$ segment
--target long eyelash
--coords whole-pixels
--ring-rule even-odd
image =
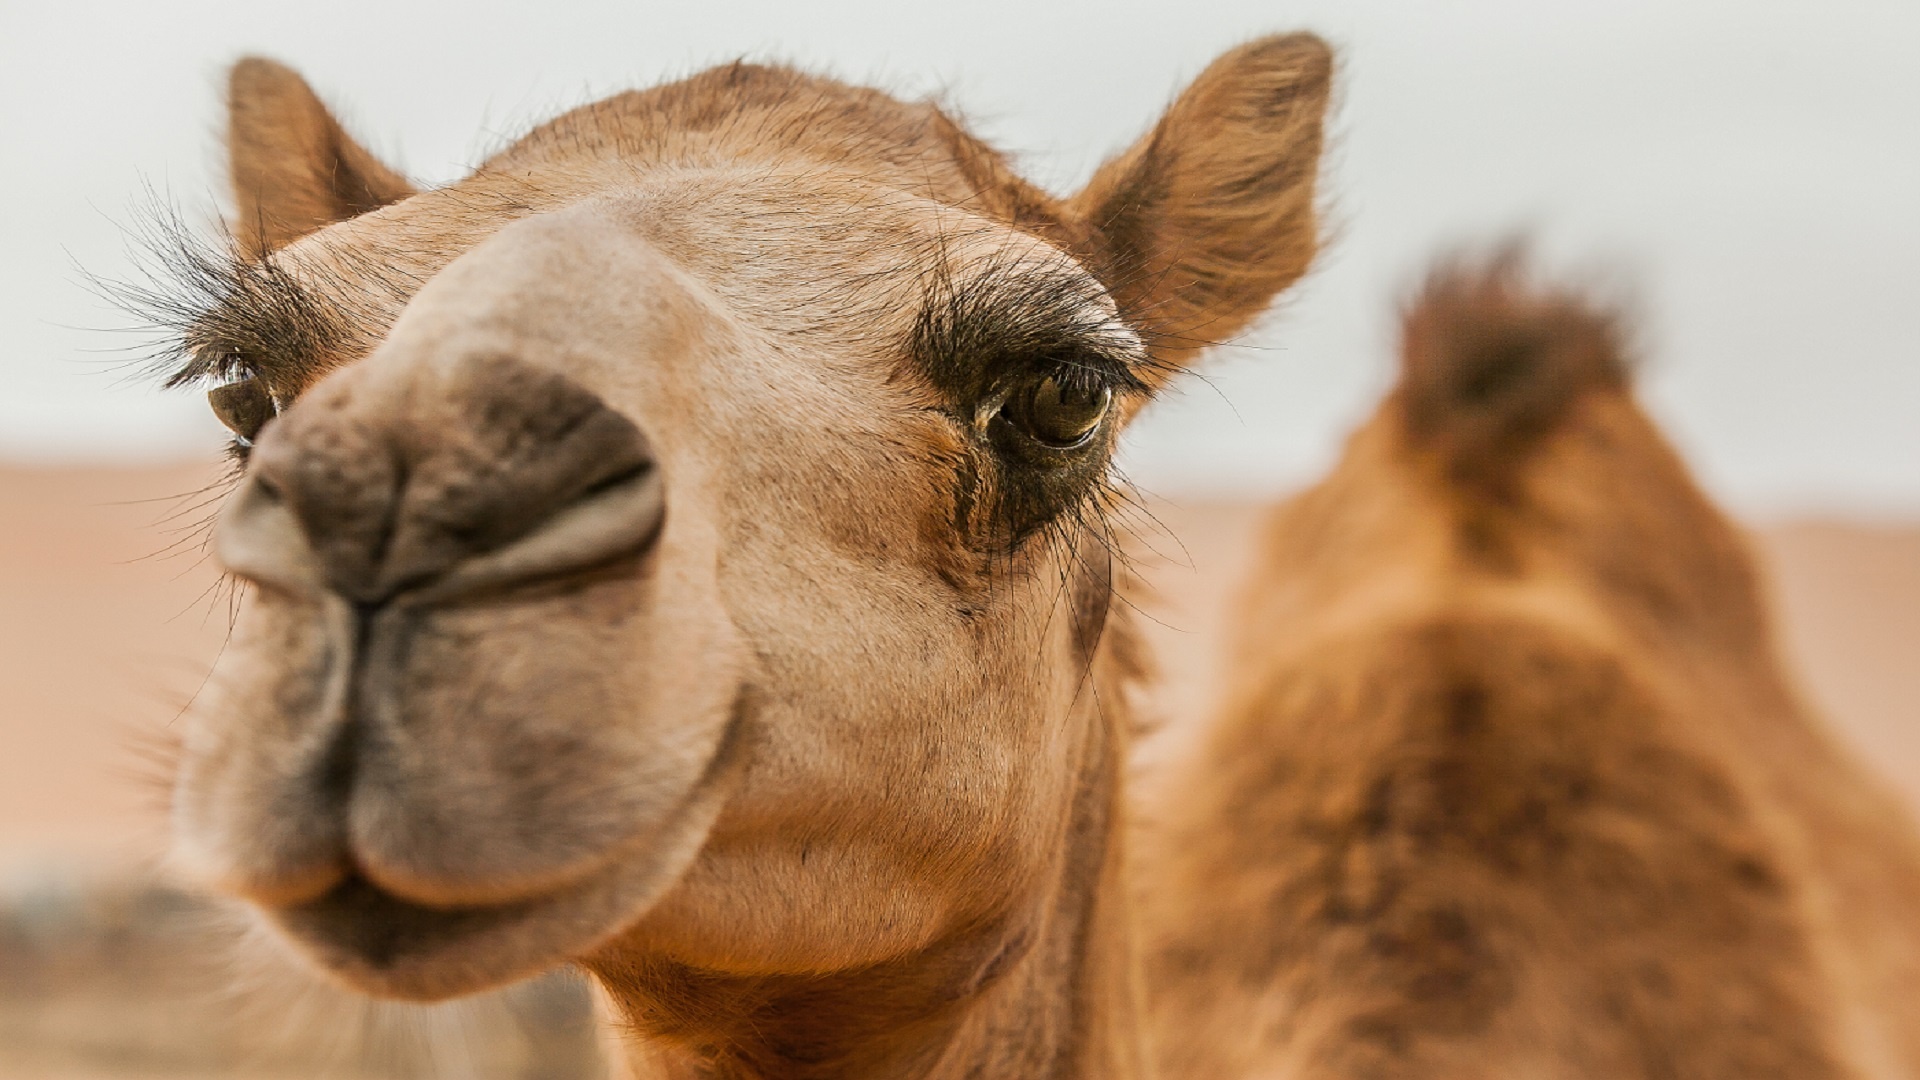
[[[137,277],[133,281],[87,277],[95,292],[136,320],[132,330],[149,335],[141,366],[168,389],[204,380],[222,380],[239,375],[237,352],[218,347],[203,330],[213,313],[242,287],[243,272],[232,252],[231,236],[220,235],[230,242],[224,246],[188,227],[178,210],[151,193],[135,225],[129,227],[128,246]]]
[[[1133,329],[1106,317],[1094,303],[1087,280],[1061,274],[1057,268],[1033,264],[1012,251],[994,255],[964,281],[955,280],[950,258],[937,250],[921,283],[922,301],[907,344],[912,353],[948,370],[965,370],[965,358],[987,356],[1033,369],[1073,369],[1096,374],[1119,395],[1144,394],[1151,388],[1144,375],[1159,365]]]
[[[358,262],[332,271],[334,277],[304,267],[299,276],[273,254],[256,261],[242,258],[240,245],[223,225],[205,232],[187,227],[178,210],[153,196],[128,237],[137,275],[133,281],[88,277],[96,292],[137,320],[133,330],[150,335],[141,365],[166,388],[229,380],[248,374],[268,374],[283,385],[303,385],[333,358],[358,346],[367,332],[317,290],[407,296],[419,284],[392,270]]]
[[[1123,370],[1115,371],[1113,363],[1067,356],[1047,358],[1045,374],[1053,377],[1066,387],[1077,390],[1089,390],[1104,386],[1117,394],[1142,392],[1143,388],[1135,385],[1137,377]]]

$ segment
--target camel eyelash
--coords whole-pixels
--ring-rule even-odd
[[[203,233],[188,227],[177,211],[155,200],[133,231],[134,280],[91,279],[96,291],[137,320],[135,329],[151,333],[143,366],[166,388],[232,382],[250,375],[271,378],[276,385],[302,385],[319,374],[330,358],[349,353],[363,332],[327,296],[368,291],[402,292],[409,285],[374,267],[350,266],[356,280],[334,282],[305,270],[298,276],[273,255],[256,261],[240,257],[238,243],[222,228]]]
[[[1079,378],[1088,373],[1108,384],[1117,397],[1148,392],[1149,386],[1142,374],[1153,364],[1140,337],[1115,315],[1096,282],[1052,265],[990,265],[959,281],[943,261],[923,280],[920,309],[909,333],[906,350],[922,373],[962,407],[970,408],[1015,379],[1052,376]]]
[[[195,381],[207,381],[222,385],[235,383],[258,377],[261,373],[257,364],[242,351],[228,346],[207,346],[190,350],[189,367],[199,373],[192,377]]]

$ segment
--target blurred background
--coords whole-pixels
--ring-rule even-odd
[[[583,1076],[596,1069],[581,987],[556,979],[505,998],[434,1010],[372,1009],[330,994],[238,939],[230,918],[160,884],[169,725],[220,649],[228,612],[197,541],[208,503],[190,495],[218,477],[222,433],[196,393],[160,394],[139,377],[144,333],[86,287],[86,278],[138,279],[135,236],[156,202],[211,224],[223,198],[220,91],[224,66],[248,51],[273,55],[303,71],[364,142],[420,182],[446,182],[543,117],[615,90],[650,84],[740,56],[785,61],[954,106],[1050,189],[1068,191],[1154,119],[1171,94],[1219,51],[1260,32],[1312,28],[1341,50],[1341,86],[1324,183],[1334,235],[1320,266],[1255,336],[1221,353],[1134,431],[1124,462],[1187,546],[1160,571],[1168,649],[1201,652],[1259,506],[1318,476],[1390,378],[1394,305],[1437,253],[1525,233],[1552,268],[1586,275],[1633,302],[1644,358],[1643,397],[1714,495],[1750,526],[1773,578],[1788,651],[1810,696],[1886,777],[1920,799],[1920,70],[1920,7],[1907,0],[1622,0],[1541,4],[1529,0],[1104,3],[707,2],[260,3],[0,0],[0,96],[7,165],[0,176],[0,846],[0,1076]]]

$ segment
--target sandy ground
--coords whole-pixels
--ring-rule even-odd
[[[171,498],[206,487],[219,472],[211,467],[178,466],[152,469],[0,470],[0,874],[31,859],[120,861],[153,858],[163,849],[164,760],[175,714],[194,691],[225,635],[227,611],[197,544],[204,500]],[[1774,577],[1787,648],[1810,696],[1871,763],[1920,801],[1920,529],[1801,523],[1762,528],[1755,536]],[[1247,503],[1156,507],[1168,535],[1155,536],[1146,566],[1160,599],[1148,624],[1178,698],[1200,700],[1210,688],[1210,634],[1247,558],[1260,508]]]

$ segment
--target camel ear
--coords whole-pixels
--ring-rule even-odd
[[[1092,231],[1103,277],[1130,318],[1152,334],[1161,355],[1179,361],[1208,344],[1229,338],[1243,329],[1307,269],[1317,249],[1315,186],[1332,75],[1332,54],[1325,42],[1308,33],[1252,41],[1218,58],[1180,95],[1148,135],[1100,169],[1070,207]]]
[[[230,71],[228,92],[230,173],[235,205],[234,231],[247,256],[259,257],[317,229],[406,198],[416,189],[353,140],[299,75],[286,66],[264,58],[248,57],[237,62]]]

